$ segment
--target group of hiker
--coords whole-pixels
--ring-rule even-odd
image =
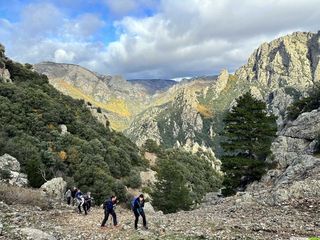
[[[68,189],[65,194],[65,197],[68,205],[77,205],[78,213],[82,214],[82,208],[86,216],[91,209],[92,203],[92,197],[90,191],[84,194],[78,189],[75,186],[72,190]],[[144,211],[144,206],[145,200],[143,194],[138,195],[140,196],[134,198],[131,202],[131,208],[134,214],[135,219],[134,224],[134,228],[138,230],[138,224],[139,218],[141,215],[143,222],[143,227],[148,230],[146,218]],[[117,197],[113,195],[108,199],[104,202],[103,206],[104,212],[104,218],[101,224],[101,228],[104,228],[109,217],[111,215],[113,220],[113,224],[116,228],[118,226],[117,217],[115,210],[118,202]]]
[[[138,223],[140,215],[141,216],[143,220],[143,227],[148,230],[146,218],[144,211],[144,205],[145,201],[144,196],[145,195],[141,194],[140,195],[132,200],[131,204],[131,208],[134,214],[135,218],[134,227],[137,231],[138,227]],[[118,226],[117,217],[115,210],[118,201],[116,196],[111,196],[111,198],[106,200],[103,205],[104,211],[104,218],[101,225],[102,229],[105,225],[109,217],[109,215],[111,215],[113,220],[113,224],[116,228]]]
[[[84,194],[83,194],[80,189],[79,189],[75,187],[71,190],[71,189],[66,190],[65,197],[68,205],[71,205],[71,203],[73,207],[76,203],[78,209],[78,213],[81,214],[83,208],[83,210],[86,216],[89,210],[90,211],[92,204],[92,199],[90,191]]]

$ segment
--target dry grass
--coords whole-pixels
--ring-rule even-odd
[[[129,117],[132,115],[127,106],[126,102],[122,99],[112,99],[106,103],[104,103],[97,101],[91,96],[86,94],[76,87],[63,80],[60,79],[55,81],[55,83],[58,87],[61,90],[66,92],[71,96],[78,99],[83,99],[86,101],[90,102],[94,105],[101,108],[115,113],[123,117]]]
[[[47,209],[51,207],[51,205],[47,199],[41,195],[40,190],[18,187],[0,183],[0,201],[2,201],[6,203],[7,204],[19,204],[37,206],[41,208],[42,209]]]
[[[196,110],[204,117],[207,118],[211,118],[213,116],[213,112],[206,107],[206,106],[199,104],[196,106]]]

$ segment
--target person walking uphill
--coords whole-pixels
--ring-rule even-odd
[[[72,190],[68,189],[65,194],[66,200],[67,200],[67,204],[70,205],[71,203],[71,191]]]
[[[145,199],[144,201],[144,196],[143,194],[139,194],[141,195],[135,199],[133,203],[133,210],[135,217],[135,219],[134,226],[137,231],[138,226],[139,216],[141,216],[143,220],[143,225],[145,229],[148,229],[147,224],[146,217],[144,211],[144,205]]]
[[[106,200],[104,204],[103,203],[104,213],[104,218],[102,222],[101,227],[105,227],[105,225],[108,220],[110,213],[113,219],[113,223],[115,227],[116,226],[118,225],[117,221],[117,217],[115,212],[114,209],[117,202],[117,197],[115,196],[111,196],[111,198]]]

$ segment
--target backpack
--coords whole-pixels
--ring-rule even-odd
[[[103,209],[106,209],[107,208],[108,200],[106,200],[103,204]]]
[[[131,202],[131,210],[135,210],[134,209],[135,202],[138,197],[134,197]]]

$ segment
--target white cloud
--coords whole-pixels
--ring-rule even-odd
[[[177,77],[187,75],[216,73],[226,67],[232,71],[245,62],[251,52],[264,41],[270,41],[280,34],[285,34],[298,30],[317,30],[318,22],[320,15],[319,1],[315,0],[306,1],[298,0],[293,3],[289,0],[266,1],[246,0],[241,1],[225,0],[178,0],[174,1],[168,0],[162,0],[160,10],[155,16],[142,18],[126,17],[114,24],[119,33],[119,39],[109,45],[106,57],[108,68],[115,73],[123,73],[130,77],[137,77],[142,74],[152,77]]]
[[[68,52],[63,49],[59,49],[55,51],[54,56],[54,61],[57,62],[70,62],[74,59],[75,55],[75,53],[70,51]]]
[[[244,63],[252,51],[265,41],[269,41],[279,36],[299,30],[308,31],[317,31],[320,15],[319,0],[295,0],[293,4],[292,0],[271,0],[267,1],[249,0],[236,1],[230,0],[104,0],[110,11],[118,16],[114,26],[118,35],[117,40],[105,45],[95,39],[95,33],[105,26],[105,21],[95,14],[87,13],[72,18],[53,5],[46,2],[28,5],[24,10],[19,23],[12,23],[5,19],[0,19],[0,41],[6,45],[9,56],[19,61],[34,63],[47,60],[54,61],[64,61],[79,64],[98,72],[112,74],[123,74],[128,78],[151,77],[173,78],[177,77],[218,73],[221,68],[228,68],[231,72]],[[145,17],[136,17],[147,9],[157,10],[155,14]],[[58,0],[67,4],[75,3],[69,0]]]
[[[67,22],[64,27],[65,34],[70,36],[77,37],[84,37],[84,38],[92,36],[98,29],[102,28],[105,24],[105,22],[99,18],[99,16],[92,14],[83,14],[75,19]]]

